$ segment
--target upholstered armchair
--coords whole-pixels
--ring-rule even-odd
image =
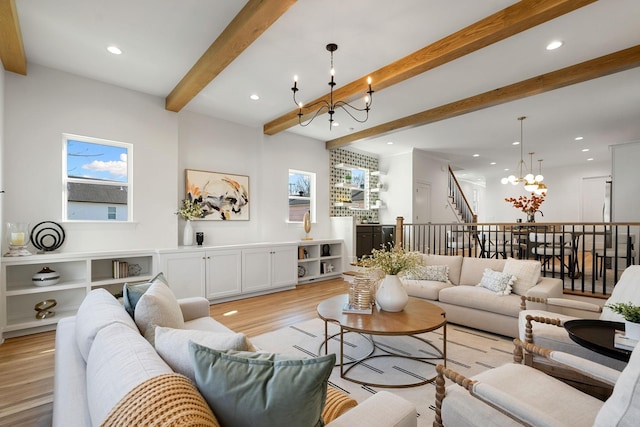
[[[467,378],[441,365],[437,365],[435,415],[434,426],[511,426],[515,425],[544,426],[635,426],[640,418],[640,349],[634,350],[627,367],[621,372],[563,352],[552,351],[515,339],[514,363],[487,370],[471,378]],[[525,353],[534,353],[565,367],[613,386],[613,394],[604,402],[572,387],[536,369],[520,363]],[[454,383],[445,387],[447,379]]]
[[[593,318],[597,319],[623,322],[623,318],[606,307],[581,301],[559,298],[550,298],[546,299],[523,297],[521,306],[522,310],[519,314],[519,336],[520,340],[553,350],[561,351],[575,355],[618,370],[624,369],[626,363],[595,352],[583,347],[572,341],[564,327],[565,321],[581,318]],[[623,272],[610,297],[603,305],[618,302],[632,302],[640,305],[640,266],[631,266]],[[591,392],[597,395],[604,396],[608,394],[606,388],[596,382],[588,381],[584,382],[570,371],[557,368],[554,364],[545,359],[530,354],[525,356],[525,364],[545,371],[565,380],[575,386],[586,390],[592,388]],[[526,301],[545,303],[550,309],[564,312],[567,314],[537,310],[526,310]]]

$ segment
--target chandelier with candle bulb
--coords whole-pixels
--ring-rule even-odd
[[[347,102],[341,100],[334,102],[333,91],[336,85],[335,78],[335,72],[333,60],[333,53],[338,49],[338,45],[334,43],[326,44],[326,48],[330,53],[331,57],[330,80],[328,84],[330,87],[329,100],[322,99],[310,105],[305,105],[296,99],[296,94],[299,90],[298,85],[298,75],[294,76],[294,85],[291,89],[293,93],[293,100],[298,109],[299,124],[302,126],[308,126],[320,113],[327,112],[329,115],[329,126],[331,130],[335,125],[333,116],[338,108],[341,108],[355,120],[360,123],[364,123],[368,120],[369,112],[372,102],[372,96],[374,92],[371,86],[371,77],[367,78],[368,89],[364,101],[364,108],[355,107]],[[303,116],[307,116],[312,114],[311,118],[304,123]],[[356,117],[355,113],[362,117]]]

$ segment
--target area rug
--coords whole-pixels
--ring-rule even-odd
[[[488,369],[512,362],[513,343],[511,338],[503,337],[456,325],[448,324],[447,329],[447,366],[466,376],[472,376]],[[324,353],[324,322],[317,318],[250,339],[258,348],[268,351],[300,356],[312,357]],[[352,368],[347,374],[352,377],[369,383],[386,384],[414,383],[435,377],[435,366],[401,358],[376,357]],[[410,401],[416,406],[418,415],[418,426],[423,427],[431,426],[434,418],[435,386],[431,383],[411,388],[385,388],[362,385],[340,378],[340,368],[336,365],[330,378],[330,384],[346,392],[360,403],[380,390],[386,390]],[[438,356],[437,351],[420,341],[407,337],[373,337],[382,350],[376,349],[374,355],[383,354],[387,351],[404,355],[420,356],[425,358]],[[345,363],[356,360],[370,353],[372,346],[368,336],[350,333],[345,335],[344,354]],[[441,349],[443,340],[443,329],[419,335],[424,340]],[[328,351],[340,356],[339,337],[336,336],[329,340]],[[339,327],[329,323],[329,335],[339,334]],[[433,364],[442,363],[440,359]]]

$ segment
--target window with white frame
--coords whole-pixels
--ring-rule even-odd
[[[132,144],[101,139],[67,134],[63,134],[63,219],[70,221],[100,221],[123,222],[132,221],[132,156],[133,148]]]
[[[309,211],[311,220],[315,223],[315,184],[316,174],[311,172],[289,169],[288,192],[288,200],[289,204],[288,217],[288,222],[303,222],[305,213]]]

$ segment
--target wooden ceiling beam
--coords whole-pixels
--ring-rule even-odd
[[[535,95],[627,70],[640,66],[640,44],[633,47],[548,73],[493,90],[447,104],[443,105],[341,137],[326,142],[326,149],[338,148],[359,140],[381,136],[406,128],[421,126],[443,120]]]
[[[592,3],[597,0],[522,0],[436,42],[379,69],[370,74],[374,90],[379,91],[492,44]],[[368,87],[365,76],[333,91],[334,102],[339,100],[350,101],[356,97],[363,96]],[[273,135],[298,124],[298,109],[289,112],[265,124],[262,131],[266,134]],[[329,93],[305,104],[310,105],[324,101],[329,102]],[[315,112],[303,110],[305,120]]]
[[[16,6],[14,0],[0,0],[0,59],[2,62],[5,70],[23,75],[27,75],[27,65]]]
[[[178,112],[189,102],[252,43],[294,4],[297,0],[249,0],[243,8],[165,99],[165,108],[171,111]]]

